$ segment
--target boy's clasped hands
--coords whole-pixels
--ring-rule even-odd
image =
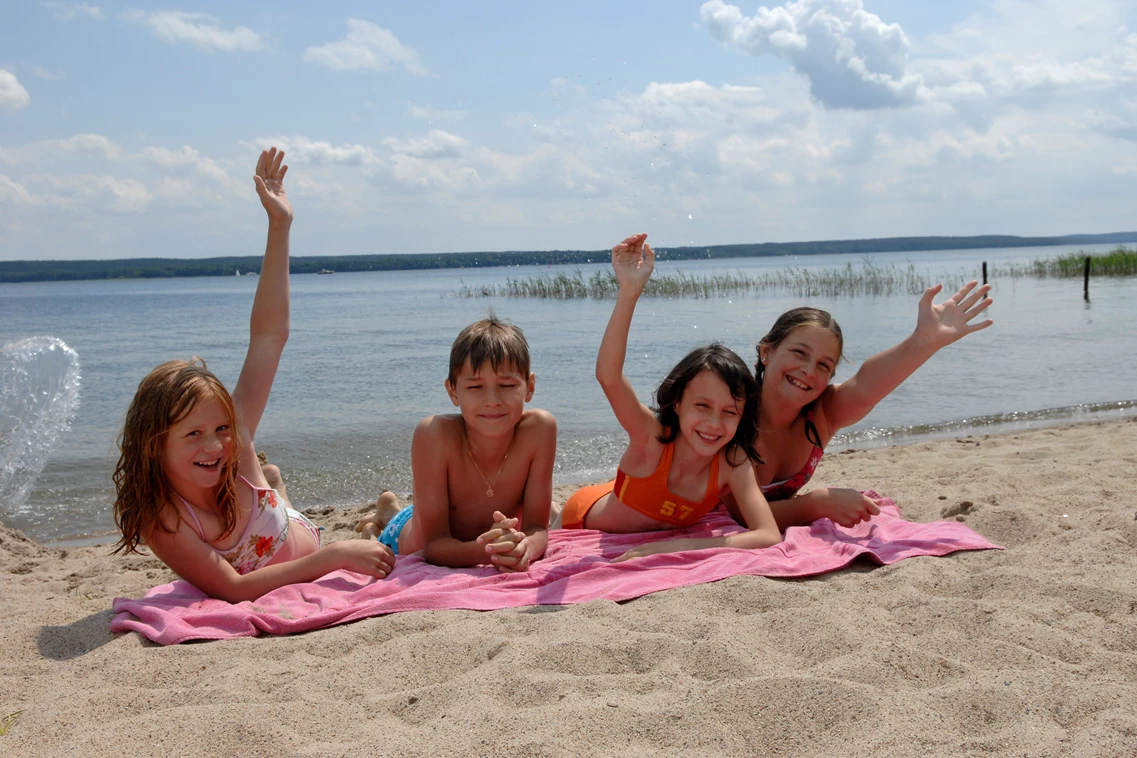
[[[486,552],[490,554],[490,561],[500,572],[507,573],[523,572],[528,570],[530,561],[528,536],[516,528],[521,521],[517,518],[506,518],[499,510],[493,513],[494,523],[492,528],[477,538],[477,543],[485,546]]]

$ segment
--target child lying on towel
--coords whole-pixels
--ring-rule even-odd
[[[355,529],[391,547],[398,556],[422,550],[425,561],[447,567],[495,566],[501,572],[523,572],[546,552],[552,497],[552,478],[556,447],[556,421],[550,412],[524,407],[534,394],[535,376],[530,370],[529,348],[521,330],[492,316],[466,327],[452,345],[446,391],[460,413],[431,415],[419,422],[412,439],[413,506],[399,511],[394,493],[382,493],[377,513],[360,520]]]
[[[629,332],[635,305],[654,268],[654,254],[643,233],[626,239],[612,249],[612,264],[619,286],[617,300],[596,359],[596,377],[629,439],[614,482],[582,488],[567,499],[562,517],[563,527],[622,533],[667,530],[694,525],[728,494],[736,505],[737,519],[749,528],[744,532],[718,537],[672,539],[635,547],[616,558],[616,562],[661,553],[724,547],[767,548],[783,539],[752,472],[758,408],[755,382],[747,366],[734,352],[717,343],[691,351],[668,375],[657,390],[655,411],[642,404],[623,371]]]

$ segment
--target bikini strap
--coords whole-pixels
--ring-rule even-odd
[[[820,436],[814,422],[815,412],[815,407],[812,402],[807,408],[805,412],[805,435],[808,441],[816,447],[824,449],[820,440]]]
[[[193,506],[180,495],[176,491],[174,494],[183,504],[193,521],[200,538],[204,542],[206,542],[204,531],[196,514]]]
[[[707,489],[705,493],[703,503],[713,497],[717,500],[719,493],[721,489],[718,484],[719,460],[719,456],[717,453],[713,459],[709,476]]]
[[[648,480],[654,479],[661,471],[664,472],[664,482],[666,483],[670,468],[674,452],[674,442],[664,444],[664,449],[657,467],[649,477],[641,478]],[[614,480],[613,490],[616,494],[619,500],[625,491],[626,482],[631,479],[622,469],[618,467],[615,482]]]

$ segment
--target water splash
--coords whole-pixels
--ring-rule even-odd
[[[14,512],[21,508],[48,459],[70,427],[70,422],[79,405],[80,367],[77,353],[60,339],[47,336],[35,336],[5,344],[0,352],[0,508]]]

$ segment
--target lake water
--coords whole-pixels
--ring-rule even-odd
[[[451,342],[462,327],[484,316],[490,306],[526,331],[538,384],[533,404],[553,411],[560,426],[556,482],[571,483],[611,476],[626,441],[592,375],[596,352],[612,301],[459,298],[459,288],[558,271],[554,266],[296,276],[292,280],[292,332],[256,442],[283,470],[295,506],[352,504],[373,499],[381,489],[410,492],[409,444],[415,423],[426,414],[453,410],[443,388]],[[249,317],[256,277],[0,284],[0,345],[34,335],[57,336],[77,351],[82,367],[81,404],[70,429],[24,504],[0,503],[0,520],[44,542],[113,531],[111,471],[117,458],[116,437],[137,384],[154,365],[168,358],[198,356],[231,388],[247,346]],[[1094,279],[1089,303],[1083,301],[1081,280],[994,279],[993,326],[942,351],[862,422],[835,439],[834,448],[887,444],[922,436],[1000,430],[1065,420],[1132,414],[1137,396],[1137,344],[1130,325],[1137,319],[1137,279]],[[669,368],[693,346],[719,339],[753,364],[755,344],[780,312],[807,303],[831,311],[845,330],[847,362],[838,369],[838,380],[849,377],[864,359],[904,338],[914,328],[918,296],[806,298],[751,295],[703,299],[641,299],[631,333],[626,372],[646,403]],[[981,260],[1000,265],[1101,246],[875,254],[872,264],[908,267],[956,282],[978,275]],[[717,272],[753,274],[789,266],[819,269],[864,265],[860,255],[660,263],[657,270],[698,275]],[[588,275],[608,265],[564,267]]]

